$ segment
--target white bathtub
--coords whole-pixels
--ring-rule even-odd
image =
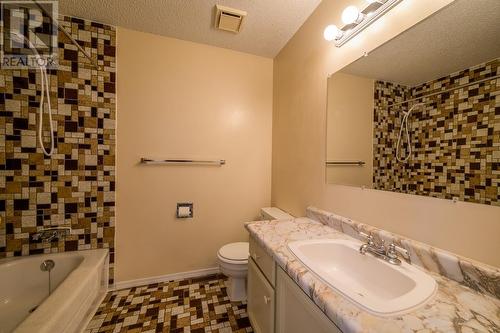
[[[40,333],[79,332],[83,330],[105,295],[108,287],[108,278],[109,262],[107,248],[98,250],[78,251],[53,254],[36,255],[25,257],[0,260],[0,333],[14,332],[19,333]],[[49,259],[54,261],[55,265],[51,272],[51,293],[49,296],[49,273],[40,269],[41,262]]]

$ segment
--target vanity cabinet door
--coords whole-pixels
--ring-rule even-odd
[[[302,333],[306,332],[323,333],[342,333],[335,324],[329,320],[326,316],[284,271],[278,267],[276,290],[276,333]]]
[[[274,333],[274,317],[275,301],[274,290],[265,277],[261,272],[252,259],[249,259],[248,268],[248,279],[247,302],[248,315],[253,328],[256,333]]]
[[[275,264],[274,260],[257,242],[253,237],[250,237],[249,246],[250,256],[254,261],[268,280],[274,289],[275,283]]]

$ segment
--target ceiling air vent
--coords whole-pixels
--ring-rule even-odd
[[[215,27],[218,29],[232,32],[239,33],[242,25],[243,20],[247,13],[244,11],[218,5],[216,5]]]

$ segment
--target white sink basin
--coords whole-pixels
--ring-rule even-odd
[[[327,284],[347,297],[370,313],[384,316],[397,315],[411,311],[424,304],[433,296],[437,288],[435,280],[429,275],[415,267],[404,262],[400,265],[393,265],[369,254],[363,255],[358,252],[362,243],[354,240],[331,240],[321,239],[317,240],[296,241],[288,244],[289,249],[298,259]]]

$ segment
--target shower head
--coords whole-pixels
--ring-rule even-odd
[[[31,41],[22,34],[16,31],[10,31],[10,37],[14,40],[19,43],[25,44],[27,43],[30,49],[35,55],[36,61],[40,71],[41,85],[41,89],[39,109],[39,116],[38,139],[42,150],[45,155],[50,157],[53,154],[55,146],[54,145],[54,134],[52,116],[52,111],[50,99],[50,86],[47,73],[47,70],[44,59],[42,59],[36,48]],[[43,141],[42,134],[44,101],[45,97],[45,93],[46,93],[49,121],[51,144],[50,150],[48,152],[45,148]]]
[[[412,111],[416,108],[420,106],[425,106],[425,103],[416,103],[407,111],[402,111],[403,117],[399,134],[396,146],[396,157],[397,161],[405,163],[410,159],[412,152],[411,141],[408,122],[408,118],[410,117]],[[403,129],[405,130],[407,141],[408,147],[408,151],[405,158],[400,156],[400,145],[402,141]]]
[[[422,103],[417,103],[410,107],[411,108],[407,111],[402,111],[403,115],[406,117],[408,117],[414,109],[420,106],[424,106],[426,104]]]

